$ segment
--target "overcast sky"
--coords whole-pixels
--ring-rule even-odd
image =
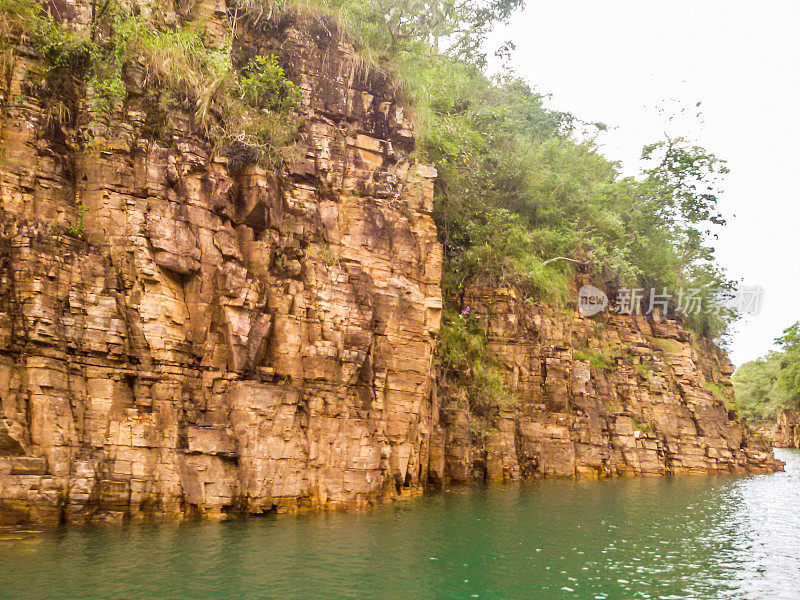
[[[800,3],[796,0],[705,0],[658,2],[643,0],[529,0],[526,9],[494,34],[493,46],[506,39],[516,43],[512,66],[541,93],[551,94],[548,107],[569,111],[585,121],[601,121],[614,128],[600,137],[604,155],[621,161],[625,174],[636,172],[641,146],[669,135],[685,135],[727,161],[732,173],[727,177],[721,207],[729,222],[717,241],[718,256],[732,278],[765,288],[761,313],[738,322],[730,350],[735,365],[762,355],[772,347],[772,340],[800,317],[800,201]],[[701,101],[699,118],[693,107]],[[665,115],[678,115],[670,122]]]

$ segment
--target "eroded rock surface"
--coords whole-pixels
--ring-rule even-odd
[[[350,506],[418,492],[427,476],[429,437],[435,412],[431,405],[432,353],[439,325],[441,253],[431,215],[435,170],[407,159],[414,140],[410,122],[384,81],[360,68],[351,46],[334,35],[322,40],[308,22],[288,21],[268,34],[253,32],[239,51],[257,53],[259,40],[280,52],[289,74],[302,87],[303,103],[298,145],[283,172],[275,174],[254,166],[235,173],[209,142],[191,131],[190,115],[173,114],[173,141],[167,147],[142,136],[147,99],[134,76],[120,120],[97,125],[93,152],[80,151],[68,140],[75,130],[47,129],[45,109],[26,93],[27,75],[39,59],[22,51],[16,56],[3,100],[0,236],[0,400],[0,518],[4,521],[78,521],[108,517],[221,513]],[[75,238],[75,226],[84,210],[85,241]],[[77,128],[86,117],[87,98],[78,100]]]
[[[786,448],[800,448],[800,411],[788,409],[781,412],[778,418],[773,439],[773,443],[775,447]]]
[[[442,442],[445,478],[455,480],[481,479],[506,480],[525,476],[602,477],[628,474],[661,475],[669,473],[770,472],[781,466],[765,448],[755,447],[725,400],[733,396],[729,377],[734,369],[723,352],[710,345],[697,343],[675,321],[654,317],[602,314],[590,319],[542,305],[526,303],[507,290],[477,290],[466,295],[464,302],[485,330],[491,347],[503,366],[518,404],[501,408],[496,415],[481,420],[471,416],[457,378],[450,376],[440,382],[445,438]]]
[[[770,470],[776,465],[748,446],[741,427],[702,382],[726,381],[731,367],[714,349],[695,347],[675,324],[608,319],[603,326],[545,307],[527,307],[504,292],[475,294],[468,300],[487,326],[494,349],[502,359],[521,405],[504,408],[488,437],[477,437],[455,381],[435,381],[433,353],[440,321],[442,252],[431,215],[435,171],[408,158],[415,139],[408,115],[385,79],[365,67],[327,21],[286,20],[241,32],[237,53],[276,53],[303,95],[298,143],[282,170],[237,169],[191,126],[191,113],[170,113],[170,140],[148,138],[150,102],[141,72],[126,72],[127,100],[117,119],[94,121],[88,96],[77,94],[69,122],[54,127],[46,105],[29,92],[31,73],[42,61],[25,45],[19,47],[6,73],[0,107],[0,138],[4,148],[0,184],[0,523],[57,522],[354,507],[419,493],[425,485],[480,478]],[[595,344],[622,349],[622,358],[605,371],[575,357],[575,347]],[[211,42],[221,36],[224,3],[201,2]],[[86,24],[88,5],[77,3],[74,18]],[[91,129],[94,141],[89,152],[78,138]]]

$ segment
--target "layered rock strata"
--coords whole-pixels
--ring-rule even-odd
[[[135,71],[126,77],[127,97],[120,119],[93,125],[97,134],[90,152],[71,143],[88,118],[88,98],[76,98],[76,127],[48,127],[46,109],[28,94],[29,74],[42,60],[19,47],[3,94],[0,238],[0,401],[0,516],[3,521],[82,521],[88,519],[279,510],[350,506],[418,492],[427,475],[430,430],[436,413],[431,404],[433,346],[439,325],[441,253],[431,215],[434,170],[406,158],[414,143],[411,123],[383,79],[363,69],[349,44],[312,22],[289,18],[267,36],[251,32],[237,51],[257,53],[259,39],[279,56],[303,95],[297,147],[279,173],[251,166],[237,173],[194,128],[189,114],[171,114],[172,142],[165,146],[143,136],[149,99]]]
[[[450,375],[440,382],[444,433],[445,477],[457,480],[473,479],[505,480],[528,476],[599,477],[630,474],[659,475],[677,473],[734,473],[769,472],[781,467],[766,449],[753,444],[732,410],[725,408],[733,393],[729,377],[734,369],[723,352],[708,343],[699,343],[674,321],[658,317],[603,314],[588,318],[517,298],[511,290],[477,290],[465,295],[464,303],[470,307],[470,316],[480,323],[516,397],[516,404],[502,406],[493,414],[480,419],[471,415],[459,378]]]
[[[778,418],[773,438],[773,443],[775,447],[800,449],[800,411],[791,409],[788,409],[781,412]]]
[[[134,65],[125,72],[127,100],[114,119],[96,119],[85,86],[71,87],[69,119],[55,121],[44,100],[30,93],[31,80],[44,60],[25,44],[18,44],[8,67],[0,103],[0,209],[0,523],[46,523],[347,508],[413,495],[451,481],[513,479],[525,476],[599,476],[628,473],[750,471],[776,468],[769,458],[749,448],[740,426],[703,382],[725,381],[731,366],[713,348],[694,346],[676,324],[608,318],[601,322],[519,302],[509,292],[476,292],[468,299],[485,326],[520,403],[502,408],[491,425],[469,412],[454,379],[437,380],[433,354],[440,320],[442,251],[431,215],[435,170],[410,159],[415,137],[408,114],[385,78],[364,66],[330,20],[295,16],[240,30],[235,50],[239,58],[274,53],[303,93],[297,146],[280,169],[235,168],[193,124],[191,111],[169,112],[169,139],[150,136],[152,104],[144,75]],[[600,369],[575,356],[579,346],[616,348],[622,354]],[[210,43],[222,35],[225,5],[201,3]],[[79,2],[70,13],[74,27],[87,26],[88,8]],[[79,141],[91,130],[91,147]]]

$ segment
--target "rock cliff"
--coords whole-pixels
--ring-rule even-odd
[[[275,46],[303,95],[298,142],[286,169],[274,174],[254,166],[235,172],[191,126],[189,114],[173,114],[172,142],[166,147],[142,135],[148,98],[134,76],[127,78],[125,113],[105,126],[90,153],[67,143],[75,131],[46,128],[45,109],[25,93],[28,75],[40,59],[21,47],[11,68],[2,104],[1,235],[0,395],[2,399],[0,493],[2,520],[73,521],[125,514],[135,516],[348,506],[418,490],[426,475],[429,430],[436,412],[431,405],[432,355],[439,322],[441,253],[431,215],[434,170],[407,159],[414,141],[410,122],[383,79],[363,69],[349,45],[317,22],[289,19],[260,39]],[[76,129],[85,126],[87,98],[76,98]],[[85,241],[69,236],[82,217]],[[253,31],[245,51],[258,52]]]
[[[518,299],[511,290],[479,290],[465,295],[464,303],[470,307],[470,317],[478,320],[507,376],[517,401],[482,417],[472,417],[462,390],[463,378],[470,374],[448,375],[440,382],[446,477],[458,480],[474,478],[498,480],[543,476],[584,477],[595,478],[628,474],[659,475],[675,473],[736,473],[770,471],[780,468],[767,449],[759,446],[747,436],[734,411],[725,408],[733,393],[729,378],[734,368],[722,351],[710,344],[699,342],[673,320],[661,317],[602,314],[590,318]]]
[[[749,471],[775,468],[768,457],[748,448],[740,426],[703,382],[726,381],[731,367],[714,348],[694,346],[676,324],[606,317],[600,324],[545,307],[524,305],[507,292],[476,292],[469,300],[483,322],[520,401],[501,410],[482,434],[474,435],[474,418],[460,399],[457,378],[436,379],[434,352],[442,305],[440,287],[442,252],[431,215],[435,170],[413,161],[414,133],[407,111],[385,77],[366,67],[330,20],[297,15],[241,30],[233,51],[245,55],[274,52],[302,93],[297,144],[280,169],[236,168],[192,122],[190,110],[170,112],[169,140],[148,135],[153,109],[145,81],[133,66],[125,74],[125,106],[113,120],[94,122],[85,86],[69,86],[70,117],[57,122],[28,88],[44,58],[18,39],[6,69],[0,106],[0,202],[0,523],[56,522],[353,507],[419,493],[425,486],[480,477],[495,480],[537,475],[598,476],[627,473]],[[594,368],[573,350],[582,345],[620,352],[605,368]],[[225,4],[201,3],[210,39],[224,27]],[[87,4],[61,6],[74,27],[87,26]],[[92,147],[75,142],[91,129]]]
[[[773,439],[773,443],[775,447],[800,449],[800,411],[788,409],[781,412],[778,418]]]

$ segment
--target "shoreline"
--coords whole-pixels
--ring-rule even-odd
[[[85,520],[52,522],[44,521],[29,521],[12,524],[0,524],[0,542],[4,534],[29,533],[41,533],[78,528],[111,528],[142,524],[182,524],[212,522],[230,522],[249,519],[274,518],[282,515],[345,514],[366,514],[376,509],[402,504],[428,496],[446,494],[452,490],[479,487],[498,487],[518,485],[527,485],[543,482],[570,482],[582,484],[642,479],[651,480],[676,480],[684,478],[721,477],[732,477],[741,478],[785,472],[785,462],[772,455],[775,461],[774,468],[749,467],[738,470],[687,470],[679,472],[657,473],[645,473],[625,472],[603,477],[591,477],[577,475],[573,477],[545,476],[524,477],[499,481],[477,480],[452,482],[442,485],[421,486],[412,490],[404,490],[402,495],[386,495],[376,498],[360,498],[350,503],[320,504],[295,498],[287,498],[289,502],[260,513],[241,511],[224,511],[200,508],[182,513],[170,514],[118,513],[98,512]],[[0,520],[4,511],[0,505]]]

